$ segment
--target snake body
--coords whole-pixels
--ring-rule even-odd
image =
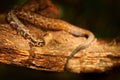
[[[21,32],[25,34],[22,34],[25,38],[27,34],[28,40],[29,38],[32,42],[37,43],[38,46],[40,42],[41,44],[45,42],[43,41],[38,41],[36,40],[30,35],[29,30],[27,30],[23,24],[17,19],[17,17],[24,20],[28,21],[30,23],[40,27],[44,29],[55,30],[62,30],[67,32],[77,37],[85,37],[87,38],[85,42],[77,46],[76,49],[73,50],[73,51],[68,58],[67,61],[68,63],[68,60],[74,56],[77,52],[89,46],[90,44],[94,39],[94,34],[91,32],[87,30],[80,28],[78,28],[78,27],[71,24],[69,24],[69,23],[59,19],[54,19],[45,17],[33,12],[29,11],[23,11],[25,10],[17,11],[17,10],[9,12],[8,19],[7,19],[11,24],[15,23],[14,26],[16,28],[18,29],[16,30],[23,31]]]
[[[25,38],[25,39],[29,39],[31,44],[35,46],[43,46],[45,43],[43,39],[37,40],[31,35],[29,29],[27,29],[25,25],[20,21],[14,13],[13,11],[10,11],[7,16],[7,20],[10,24],[11,26],[12,24],[13,28],[15,28],[19,34]]]
[[[16,11],[15,13],[18,17],[19,18],[23,19],[31,23],[44,29],[57,30],[62,30],[68,32],[73,35],[79,37],[80,36],[81,37],[82,36],[87,38],[87,39],[84,43],[79,45],[73,52],[74,53],[78,52],[80,50],[85,48],[92,42],[94,38],[94,34],[91,32],[87,30],[80,28],[78,28],[78,27],[68,23],[69,22],[62,21],[64,20],[56,19],[48,18],[32,12],[28,11],[27,11],[21,10],[23,11]]]

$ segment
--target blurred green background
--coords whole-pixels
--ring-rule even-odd
[[[120,23],[119,21],[120,17],[120,0],[52,0],[57,7],[59,8],[60,14],[60,18],[80,27],[85,28],[91,31],[99,38],[108,38],[119,37],[120,35],[120,27],[119,29]],[[1,63],[0,66],[0,80],[43,80],[47,79],[52,80],[90,80],[120,80],[120,76],[119,78],[120,72],[120,68],[117,67],[110,71],[108,71],[104,73],[87,73],[77,74],[66,72],[59,73],[57,72],[51,72],[39,71],[25,68],[13,66],[6,65]],[[11,8],[19,3],[23,3],[27,1],[28,0],[1,0],[0,5],[0,13],[2,14],[7,11]]]

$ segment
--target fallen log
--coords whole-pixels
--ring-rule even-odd
[[[87,72],[102,72],[110,69],[115,66],[119,66],[120,62],[120,39],[107,40],[105,39],[96,39],[92,42],[90,46],[87,47],[87,48],[80,51],[73,57],[69,60],[67,66],[65,66],[67,58],[69,57],[71,53],[79,44],[84,43],[86,39],[83,37],[75,37],[68,33],[63,31],[42,31],[41,29],[31,26],[33,25],[28,26],[28,27],[33,35],[34,36],[37,38],[41,37],[42,36],[44,37],[46,44],[45,46],[41,47],[36,47],[32,45],[29,44],[29,40],[24,39],[23,37],[18,34],[17,33],[9,24],[0,24],[0,62],[7,64],[25,67],[34,69],[39,70],[51,71],[62,72],[67,70],[68,71],[76,73]]]

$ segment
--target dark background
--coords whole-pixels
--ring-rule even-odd
[[[96,36],[98,38],[113,38],[120,37],[120,27],[119,29],[120,23],[119,21],[120,17],[120,0],[52,0],[59,9],[60,13],[60,18],[69,22],[75,25],[88,29],[93,32]],[[86,73],[76,74],[68,72],[63,72],[57,73],[59,72],[53,72],[39,71],[25,68],[13,66],[6,65],[1,63],[0,66],[0,80],[43,80],[47,79],[52,80],[90,80],[120,80],[120,69],[119,67],[115,67],[115,68],[109,71],[107,71],[103,73]],[[23,3],[27,0],[1,0],[0,5],[0,15],[7,11],[11,8],[19,3]]]
[[[64,19],[68,21],[69,21],[74,24],[85,28],[90,30],[95,33],[96,37],[102,37],[107,38],[116,37],[120,36],[120,30],[119,32],[120,28],[120,0],[52,0],[54,1],[58,4],[60,8],[61,14],[62,19]]]
[[[20,67],[8,65],[0,63],[0,80],[120,80],[120,69],[119,67],[115,67],[111,70],[107,71],[103,73],[82,73],[78,74],[67,72],[53,72],[43,71],[39,71],[27,68]]]

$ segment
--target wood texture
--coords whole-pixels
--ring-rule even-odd
[[[44,36],[45,40],[47,43],[48,44],[43,47],[35,47],[31,45],[29,45],[29,41],[25,39],[16,33],[16,31],[11,28],[12,27],[7,24],[1,24],[0,27],[0,62],[7,64],[21,66],[38,70],[55,71],[59,72],[64,71],[64,66],[66,62],[67,57],[69,56],[71,52],[75,49],[78,44],[80,44],[85,41],[85,38],[80,37],[80,38],[75,37],[63,31],[55,31],[57,32],[51,31],[47,31],[47,35]],[[69,60],[67,67],[67,71],[74,72],[74,73],[87,72],[91,72],[95,71],[96,72],[100,72],[105,71],[117,65],[119,65],[120,61],[120,46],[119,39],[111,41],[109,41],[102,39],[104,40],[100,40],[96,41],[96,40],[87,48],[78,52],[73,58]],[[28,28],[30,29],[32,34],[35,36],[40,36],[40,34],[42,34],[46,33],[35,27],[29,26]]]

